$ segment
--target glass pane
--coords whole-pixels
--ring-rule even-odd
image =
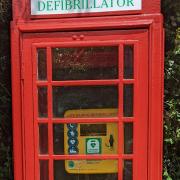
[[[49,180],[49,165],[48,160],[40,160],[40,180]]]
[[[134,67],[134,46],[132,45],[125,45],[124,48],[124,78],[127,79],[133,79]]]
[[[132,154],[133,152],[133,123],[125,123],[124,126],[124,153],[127,154]]]
[[[39,117],[44,118],[42,117],[47,117],[47,87],[38,87],[38,113]]]
[[[52,51],[53,76],[53,80],[83,80],[92,79],[90,80],[97,79],[114,79],[118,78],[118,47],[76,47],[72,48],[53,48]]]
[[[37,51],[37,55],[38,63],[37,61],[38,67],[38,72],[37,76],[38,80],[46,80],[47,78],[47,57],[46,50],[45,48],[43,49],[38,49]]]
[[[125,84],[124,87],[124,100],[123,105],[124,117],[132,117],[133,115],[133,95],[134,97],[133,92],[133,84]]]
[[[42,154],[48,154],[48,125],[46,124],[39,124],[39,153]]]
[[[133,180],[133,169],[132,160],[124,160],[124,164],[123,175],[123,180]]]
[[[111,113],[106,109],[118,108],[118,87],[116,86],[81,86],[79,87],[53,87],[53,113],[54,117],[65,117],[63,116],[70,117],[79,117],[77,118],[86,117],[113,117],[117,116],[117,110],[115,110]],[[83,109],[89,109],[88,113],[78,112],[79,111],[73,113],[67,111],[69,110],[81,110]],[[99,109],[98,113],[93,110],[97,110]]]
[[[64,126],[66,125],[60,124],[54,124],[53,127],[53,144],[54,148],[53,148],[54,150],[54,154],[64,154]]]
[[[54,146],[54,154],[68,154],[72,155],[79,154],[91,154],[89,155],[96,154],[117,154],[118,150],[118,125],[115,123],[93,123],[95,124],[90,123],[86,124],[87,123],[78,123],[74,124],[54,124],[53,128],[54,136],[53,142]]]
[[[118,173],[117,175],[118,169],[118,161],[116,160],[67,160],[63,161],[54,161],[54,180],[100,180],[118,180]]]

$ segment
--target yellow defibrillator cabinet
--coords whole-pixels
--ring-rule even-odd
[[[117,154],[117,150],[118,142],[117,143],[118,135],[118,129],[116,123],[84,123],[72,124],[68,124],[64,125],[64,140],[65,154],[73,155],[80,154],[93,155],[108,154]],[[90,174],[101,173],[117,173],[117,165],[116,161],[112,160],[65,160],[65,168],[68,173]],[[65,116],[67,118],[73,118],[71,117],[79,118],[83,118],[93,117],[97,118],[106,117],[113,117],[117,115],[118,110],[114,108],[110,109],[92,109],[70,110],[66,111]]]

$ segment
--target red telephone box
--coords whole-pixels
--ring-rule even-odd
[[[13,112],[14,162],[14,174],[15,180],[124,180],[162,180],[162,135],[163,123],[162,118],[163,104],[163,21],[160,12],[160,0],[119,0],[115,1],[109,0],[90,1],[76,0],[13,0],[13,20],[11,25],[12,39],[12,78]]]

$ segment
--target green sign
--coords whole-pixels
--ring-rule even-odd
[[[101,138],[86,138],[86,154],[101,154],[101,150],[102,148],[101,145],[102,147],[102,142]]]
[[[64,14],[83,13],[103,12],[116,11],[122,11],[137,10],[141,10],[142,2],[142,0],[31,0],[31,14],[34,15],[39,15],[58,14]]]

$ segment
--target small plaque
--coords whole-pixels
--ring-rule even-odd
[[[86,141],[86,154],[101,154],[101,147],[102,143],[101,142],[101,138],[87,138]]]

